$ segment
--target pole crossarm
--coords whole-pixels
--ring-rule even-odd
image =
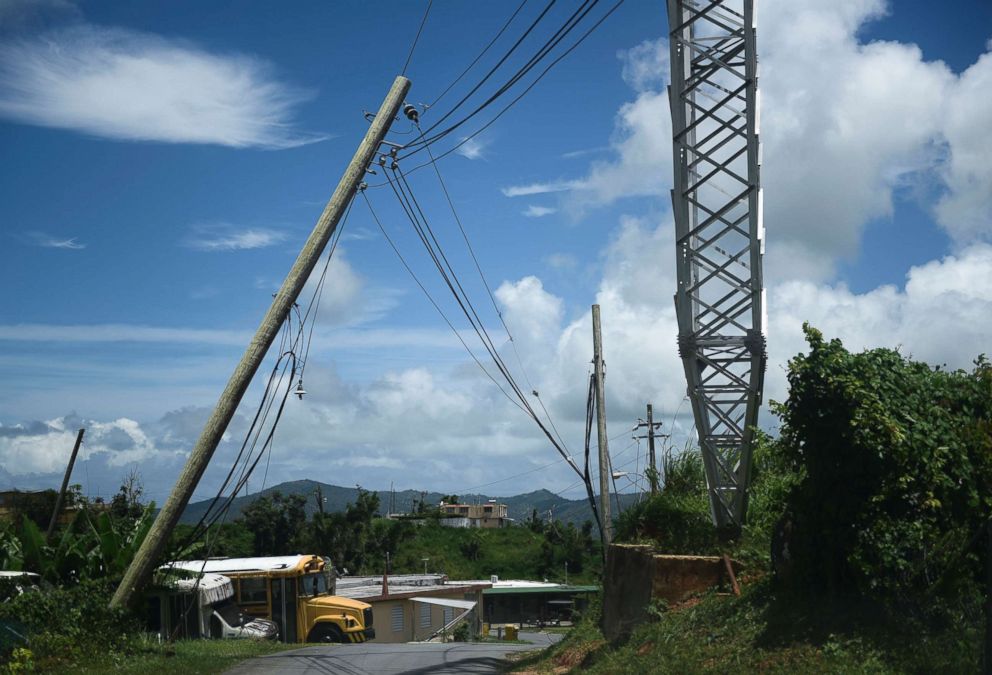
[[[758,108],[758,73],[753,0],[667,0],[672,75],[669,93],[672,120],[674,177],[672,199],[676,228],[678,341],[705,469],[713,519],[720,529],[738,530],[746,514],[754,429],[761,403],[766,356],[765,306],[762,273],[763,235]]]

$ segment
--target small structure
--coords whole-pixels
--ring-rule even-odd
[[[467,622],[472,633],[480,632],[483,613],[483,592],[491,586],[490,582],[474,581],[451,581],[444,575],[435,574],[419,575],[385,575],[339,578],[337,582],[337,595],[371,604],[377,620],[376,641],[396,643],[445,639],[459,623]]]
[[[482,504],[448,504],[442,501],[439,506],[442,516],[439,520],[440,525],[451,527],[474,528],[499,528],[508,525],[511,519],[507,517],[508,509],[507,504],[500,504],[492,501]]]
[[[490,588],[484,591],[486,606],[485,621],[490,624],[557,624],[563,621],[571,621],[573,612],[584,610],[587,606],[590,598],[599,591],[599,587],[592,585],[572,585],[522,580],[512,580],[500,581],[496,579]]]

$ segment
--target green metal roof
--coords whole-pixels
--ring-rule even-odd
[[[600,586],[590,585],[576,585],[572,586],[548,587],[513,587],[493,588],[483,589],[483,595],[511,594],[563,594],[594,593],[600,590]]]

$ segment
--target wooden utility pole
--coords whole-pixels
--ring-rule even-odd
[[[658,479],[655,448],[655,440],[653,418],[653,406],[648,402],[646,415],[647,419],[649,454],[649,462],[651,470],[650,478],[650,490],[652,495],[657,493],[658,487]]]
[[[84,436],[85,428],[80,428],[78,432],[64,476],[60,491],[58,495],[46,535],[46,541],[50,541],[54,533],[58,518],[61,511],[75,461]]]
[[[171,533],[176,525],[251,381],[304,286],[355,193],[401,106],[410,87],[410,81],[399,75],[393,84],[323,212],[231,377],[193,449],[187,462],[173,490],[148,533],[111,601],[111,607],[127,606],[138,591],[147,583]]]
[[[602,533],[604,542],[604,550],[612,542],[612,523],[609,494],[609,483],[611,475],[606,424],[604,378],[604,366],[602,356],[602,341],[600,321],[600,306],[595,303],[592,307],[593,338],[594,348],[594,368],[599,458],[600,510],[602,521]]]
[[[643,427],[647,427],[647,434],[643,436],[635,436],[635,439],[647,438],[649,443],[649,464],[646,474],[650,484],[650,491],[652,495],[658,492],[661,475],[657,466],[655,447],[655,440],[658,436],[667,438],[667,435],[654,433],[656,429],[662,426],[661,422],[657,423],[653,422],[653,404],[647,403],[647,422],[641,421],[635,426],[635,430]]]

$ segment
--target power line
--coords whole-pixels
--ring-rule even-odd
[[[451,265],[430,225],[403,172],[398,170],[398,165],[394,160],[390,168],[394,175],[395,180],[386,175],[387,180],[402,208],[459,307],[493,361],[500,373],[512,390],[526,413],[539,427],[556,450],[580,476],[581,473],[571,457],[554,438],[534,411],[526,397],[520,389],[499,353]],[[385,160],[381,157],[379,165],[385,166]]]
[[[505,113],[533,89],[551,69],[578,47],[583,42],[615,11],[623,4],[624,0],[618,0],[605,14],[572,45],[564,52],[552,61],[528,86],[497,113],[494,117],[481,127],[436,157],[415,166],[405,173],[411,174],[448,156],[486,130],[502,117]],[[412,156],[426,147],[422,142],[419,147],[406,154],[399,157],[401,159]],[[371,188],[378,188],[387,186],[388,182],[367,185]],[[420,142],[425,141],[421,137]]]
[[[432,4],[433,0],[428,0],[427,6],[418,30],[411,46],[406,60],[403,67],[401,74],[405,76],[406,71],[409,65],[425,24],[427,20]]]
[[[439,124],[445,120],[467,101],[478,89],[482,87],[485,83],[514,52],[550,10],[557,0],[550,0],[543,10],[503,56],[468,93],[464,96],[443,116],[433,125],[426,131],[429,132]]]
[[[415,141],[410,145],[426,144],[437,140],[453,131],[490,105],[507,91],[541,61],[577,24],[600,0],[585,0],[566,21],[515,73],[488,98],[460,120],[452,124],[432,137]],[[463,103],[468,100],[510,55],[512,48],[480,83],[467,94],[457,105],[428,128],[426,133],[432,132]],[[520,44],[527,34],[525,33],[514,46],[513,50]],[[538,21],[545,16],[543,12]],[[550,3],[544,13],[551,7]]]
[[[513,13],[509,17],[497,33],[468,66],[430,103],[425,105],[425,110],[434,106],[463,78],[488,51],[502,35],[522,9],[526,5],[529,0],[523,0]]]
[[[433,143],[454,131],[491,104],[511,88],[542,61],[596,6],[600,0],[585,0],[556,32],[510,79],[485,101],[465,117],[429,138],[421,138],[409,145],[413,146]],[[576,47],[618,7],[618,3],[594,24],[592,28],[567,50],[557,58],[542,72],[531,86],[541,79],[549,70]],[[429,127],[427,133],[433,131],[453,110]],[[420,150],[415,150],[402,157],[407,157]],[[516,98],[510,105],[516,102]]]
[[[312,341],[314,327],[328,268],[350,214],[353,201],[349,201],[341,222],[335,233],[321,275],[308,303],[305,314],[301,314],[298,305],[293,306],[299,323],[294,331],[291,311],[283,327],[279,350],[279,356],[273,366],[251,424],[228,473],[206,510],[179,547],[184,548],[207,533],[218,521],[224,522],[234,500],[242,490],[247,488],[248,482],[263,457],[267,457],[263,489],[267,475],[275,434],[291,390],[293,381],[299,370],[302,386],[302,374]],[[282,395],[267,434],[262,434],[281,390]],[[305,355],[302,362],[297,355],[302,344]],[[305,332],[308,319],[311,323],[309,333]],[[225,497],[224,491],[231,485],[230,493]],[[235,472],[239,475],[232,485]]]
[[[433,159],[420,164],[407,171],[408,175],[448,156],[486,130],[502,117],[505,113],[532,90],[550,70],[573,51],[586,39],[617,9],[623,4],[624,0],[619,0],[605,14],[570,47],[547,66],[528,86],[497,113],[494,117],[481,127],[465,138]],[[421,147],[399,157],[401,159],[413,155],[425,147]],[[383,187],[387,183],[379,183],[368,187]]]
[[[385,229],[373,208],[364,189],[362,194],[373,218],[389,245],[414,281],[451,330],[473,360],[490,380],[496,385],[508,400],[522,410],[522,406],[512,398],[486,368],[472,350],[447,316],[414,272]]]

